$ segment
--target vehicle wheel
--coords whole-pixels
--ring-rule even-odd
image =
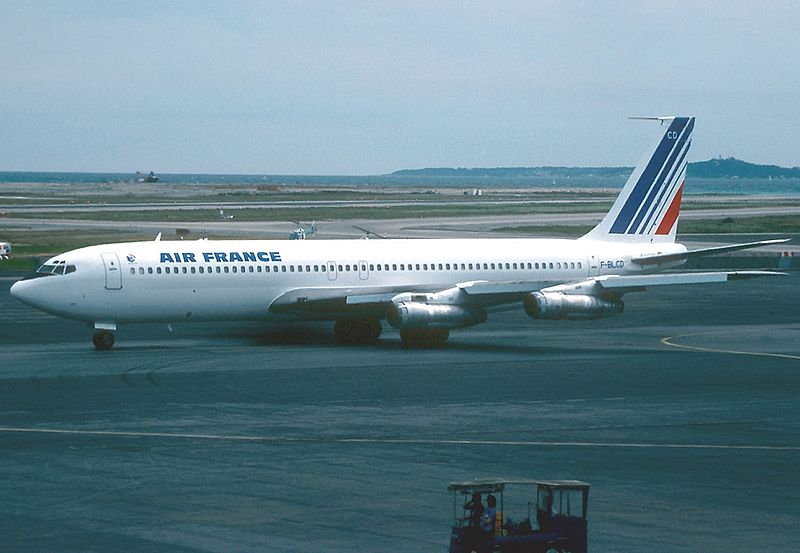
[[[426,349],[443,347],[449,336],[449,329],[429,329],[407,328],[400,330],[401,346],[405,349]]]
[[[107,350],[111,349],[115,341],[115,337],[113,333],[109,331],[105,330],[101,330],[94,333],[92,340],[94,345],[97,350]]]

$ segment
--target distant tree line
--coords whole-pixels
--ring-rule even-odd
[[[590,177],[604,177],[608,178],[627,177],[633,169],[632,167],[565,167],[543,166],[541,167],[505,167],[483,168],[444,168],[405,169],[391,173],[394,176],[437,177],[460,177],[471,178],[492,177],[499,178],[528,177],[551,178]],[[718,158],[688,164],[687,174],[691,177],[710,178],[750,178],[795,179],[800,178],[800,167],[786,168],[773,165],[758,165],[730,157],[724,159]]]

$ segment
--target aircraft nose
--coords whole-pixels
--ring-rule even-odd
[[[35,306],[37,302],[36,299],[37,294],[34,293],[33,286],[31,285],[33,281],[22,280],[14,283],[10,289],[10,295],[20,301],[29,305]]]
[[[13,283],[10,289],[10,295],[15,298],[21,301],[25,302],[25,287],[23,281],[20,281]]]

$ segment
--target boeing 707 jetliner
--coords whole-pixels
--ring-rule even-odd
[[[447,340],[450,330],[481,324],[492,310],[520,305],[533,319],[594,319],[622,312],[624,293],[662,285],[723,282],[739,278],[779,274],[767,271],[662,273],[683,264],[689,257],[750,248],[782,241],[771,240],[689,251],[675,241],[694,117],[657,117],[664,130],[635,168],[609,212],[595,228],[579,239],[481,239],[276,241],[246,240],[150,241],[89,246],[58,255],[45,262],[32,277],[16,282],[11,289],[12,296],[48,313],[94,325],[93,342],[98,349],[111,349],[118,325],[125,323],[252,320],[275,318],[335,321],[335,335],[342,342],[365,343],[378,340],[384,319],[399,330],[403,346],[438,346]]]

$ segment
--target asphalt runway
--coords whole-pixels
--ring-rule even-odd
[[[486,325],[454,332],[446,349],[427,351],[402,351],[396,331],[386,330],[378,346],[336,347],[330,325],[288,325],[243,323],[175,325],[172,334],[163,324],[122,327],[112,352],[93,351],[88,327],[39,313],[9,297],[10,279],[0,279],[0,551],[96,551],[443,552],[447,549],[453,502],[447,483],[476,477],[573,478],[590,482],[589,543],[594,552],[783,551],[797,549],[800,506],[800,274],[786,277],[664,289],[626,296],[626,312],[618,317],[590,322],[532,321],[521,310],[492,315]]]

